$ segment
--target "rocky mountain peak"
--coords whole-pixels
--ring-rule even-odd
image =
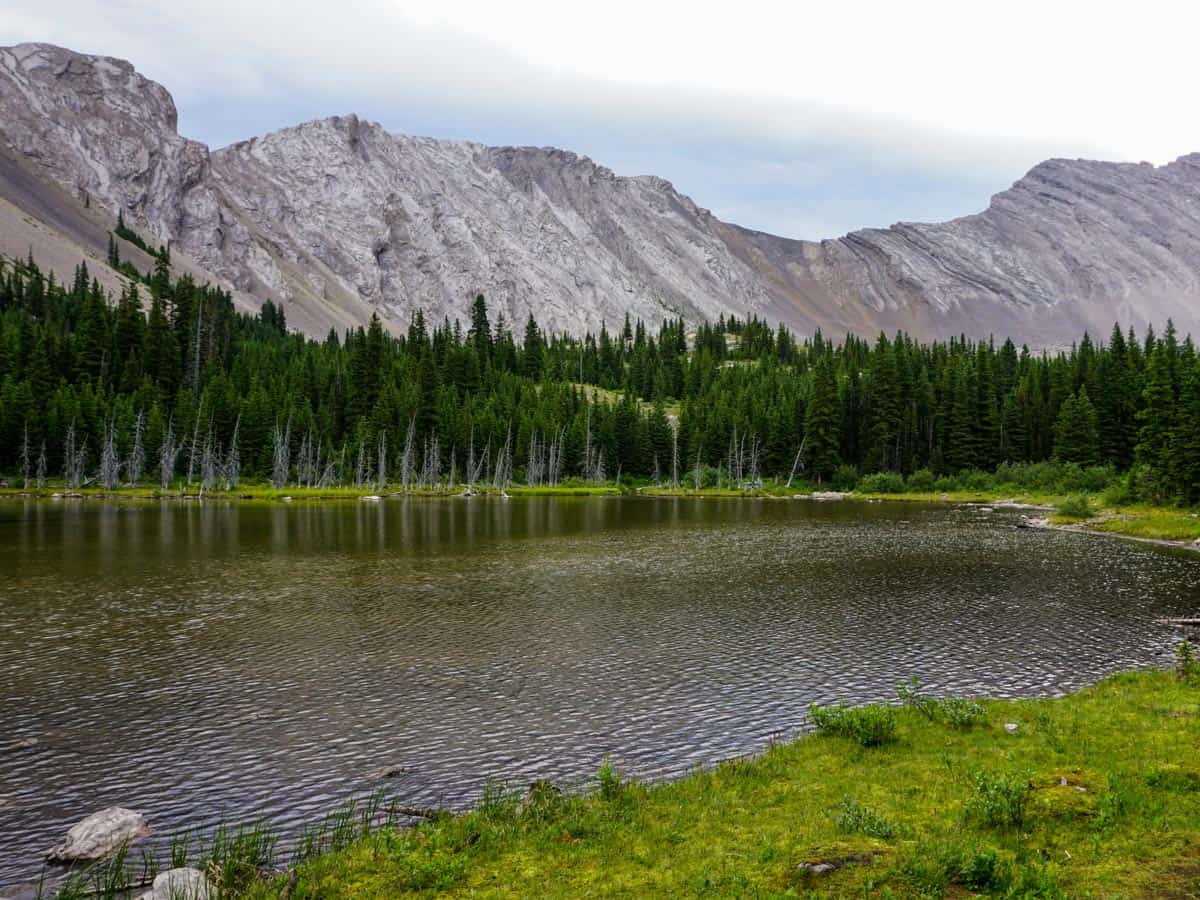
[[[580,332],[620,321],[627,314],[648,319],[760,315],[808,331],[873,333],[902,327],[921,337],[1004,334],[1040,347],[1076,337],[1083,328],[1106,334],[1114,321],[1140,328],[1172,316],[1183,331],[1200,328],[1200,153],[1163,166],[1056,159],[1039,164],[977,214],[941,223],[902,223],[816,243],[782,238],[724,223],[658,176],[622,177],[586,156],[551,147],[504,147],[399,135],[353,113],[314,120],[212,151],[176,134],[177,112],[169,93],[125,62],[41,44],[0,48],[0,142],[15,174],[0,183],[9,201],[31,211],[37,182],[131,219],[160,240],[170,240],[207,273],[254,297],[287,303],[289,320],[314,334],[365,322],[373,312],[400,330],[418,308],[430,319],[465,318],[472,298],[480,292],[512,323],[532,314],[551,328]]]

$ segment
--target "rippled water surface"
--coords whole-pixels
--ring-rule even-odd
[[[0,886],[36,877],[42,853],[82,816],[116,803],[145,812],[161,841],[183,825],[266,816],[287,830],[315,820],[343,799],[385,786],[407,802],[458,805],[477,797],[487,779],[577,781],[610,753],[630,773],[656,778],[761,748],[771,737],[795,731],[810,701],[887,699],[898,680],[917,673],[937,691],[998,696],[1059,693],[1119,668],[1167,660],[1174,635],[1155,619],[1198,611],[1200,562],[1188,553],[1081,535],[1015,529],[1014,513],[903,505],[615,498],[499,500],[457,499],[316,505],[217,505],[0,502]],[[373,773],[388,766],[407,766],[410,774],[381,783]]]

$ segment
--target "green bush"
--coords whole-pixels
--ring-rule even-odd
[[[921,682],[915,675],[906,682],[901,682],[897,689],[897,695],[903,704],[916,709],[931,721],[937,716],[937,700],[921,692]]]
[[[606,801],[613,801],[622,797],[627,789],[627,783],[613,766],[610,758],[606,756],[598,771],[597,776],[600,797]]]
[[[860,492],[865,493],[900,494],[906,491],[905,479],[899,474],[892,472],[879,472],[866,475],[859,480],[855,489]]]
[[[907,487],[910,492],[929,492],[933,490],[935,486],[935,477],[929,469],[921,469],[912,473],[908,478]]]
[[[976,469],[972,469],[959,473],[958,480],[963,489],[975,491],[987,491],[994,490],[997,485],[996,477],[991,473]]]
[[[965,729],[973,726],[985,718],[986,712],[983,706],[976,702],[960,698],[947,698],[940,701],[937,705],[939,715],[949,726]]]
[[[1032,782],[1027,774],[1000,775],[978,770],[972,778],[972,794],[963,808],[968,818],[979,821],[988,826],[1004,829],[1020,828],[1024,824],[1027,807],[1032,793]]]
[[[1104,491],[1102,497],[1103,503],[1107,506],[1122,506],[1129,505],[1139,502],[1131,472],[1122,477],[1113,480]]]
[[[895,711],[890,707],[878,705],[855,707],[840,705],[824,707],[810,705],[810,720],[820,732],[851,738],[864,747],[880,746],[895,741],[896,723]]]
[[[862,806],[847,796],[842,800],[836,822],[837,828],[843,833],[859,833],[883,840],[889,840],[895,836],[897,830],[895,825],[885,818],[872,810]]]
[[[857,468],[851,465],[845,464],[841,464],[835,471],[831,479],[831,486],[834,490],[845,491],[851,491],[855,489],[859,479],[859,473]]]
[[[1066,518],[1079,519],[1090,519],[1094,514],[1089,498],[1081,494],[1076,494],[1066,498],[1056,506],[1055,510],[1058,515]]]
[[[931,721],[940,720],[953,727],[960,728],[969,728],[984,718],[987,713],[980,703],[960,698],[946,698],[939,700],[921,692],[921,682],[915,675],[906,682],[902,682],[898,685],[897,696],[905,705],[916,709]]]
[[[1194,645],[1185,638],[1177,645],[1176,656],[1177,663],[1176,670],[1180,679],[1189,681],[1200,678],[1200,665]]]
[[[950,476],[942,476],[935,481],[934,488],[936,492],[948,493],[961,490],[962,486],[957,478]]]

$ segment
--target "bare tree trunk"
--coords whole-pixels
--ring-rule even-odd
[[[160,482],[163,492],[167,491],[174,478],[178,453],[180,449],[177,444],[177,439],[173,426],[173,417],[168,420],[168,425],[164,435],[159,455]]]
[[[141,479],[145,465],[144,435],[145,421],[144,410],[139,410],[134,423],[133,445],[127,467],[128,483],[136,488]]]
[[[28,423],[26,422],[24,426],[22,445],[20,456],[21,468],[23,475],[23,489],[28,490],[31,484],[32,466],[33,465],[30,453],[29,434]]]
[[[787,482],[786,487],[790,489],[797,471],[802,471],[804,467],[803,458],[803,452],[807,436],[808,435],[804,435],[797,452],[792,469]]]
[[[101,453],[100,466],[100,481],[105,490],[112,490],[118,485],[120,465],[115,442],[115,419],[106,424],[104,442]]]

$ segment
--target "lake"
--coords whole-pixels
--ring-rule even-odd
[[[115,803],[146,813],[160,846],[179,828],[264,816],[291,834],[347,799],[380,789],[414,805],[465,805],[491,780],[523,786],[540,777],[577,785],[610,754],[620,770],[659,779],[755,750],[802,727],[808,703],[892,699],[898,681],[918,674],[934,693],[993,696],[1053,695],[1094,681],[1113,670],[1168,662],[1177,636],[1155,619],[1198,612],[1200,566],[1191,552],[1071,533],[1016,529],[1016,511],[887,503],[593,497],[511,499],[417,499],[311,504],[54,501],[4,501],[0,512],[0,886],[36,879],[44,851],[85,815]],[[382,781],[377,772],[403,766],[405,774]]]

